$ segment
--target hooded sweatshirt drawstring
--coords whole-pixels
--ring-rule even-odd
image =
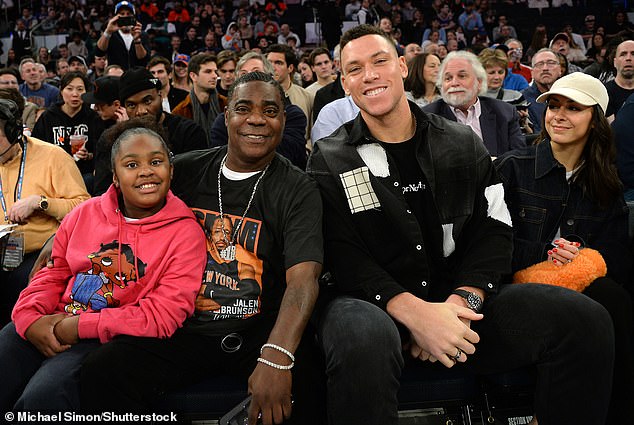
[[[124,220],[123,216],[119,208],[117,208],[116,211],[118,219],[117,223],[118,225],[118,260],[117,264],[119,281],[122,279],[121,264],[122,242],[122,220]],[[134,264],[135,282],[138,282],[140,277],[139,273],[138,264],[138,256],[135,252],[134,257]],[[134,243],[132,247],[133,251],[139,246],[138,243],[139,233],[141,230],[141,226],[139,226],[135,233]]]

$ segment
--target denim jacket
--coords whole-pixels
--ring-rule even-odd
[[[514,242],[513,271],[517,271],[547,259],[547,252],[558,229],[561,229],[560,236],[567,239],[581,238],[586,246],[599,251],[606,262],[609,276],[621,284],[625,284],[631,263],[628,238],[628,209],[621,194],[609,207],[601,208],[585,194],[579,184],[567,181],[565,167],[554,158],[550,142],[546,140],[537,145],[509,152],[500,157],[494,162],[504,184],[506,201],[512,217]]]
[[[410,107],[417,121],[416,157],[433,196],[434,204],[428,206],[437,214],[424,232],[405,200],[396,165],[388,153],[370,133],[361,114],[329,136],[317,142],[310,157],[307,172],[318,182],[324,205],[324,220],[326,268],[331,271],[341,291],[369,301],[384,309],[392,297],[406,291],[426,300],[444,300],[453,288],[464,285],[479,287],[488,292],[495,292],[502,275],[510,271],[512,245],[509,213],[504,204],[503,189],[486,148],[469,127],[424,112],[410,101]],[[423,241],[424,233],[432,236]]]

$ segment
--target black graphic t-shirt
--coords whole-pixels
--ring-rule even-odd
[[[230,180],[222,175],[221,182],[224,220],[220,219],[217,184],[218,171],[227,146],[209,150],[190,152],[176,157],[172,191],[189,205],[206,233],[207,239],[207,263],[194,316],[187,321],[185,330],[213,335],[222,335],[240,330],[261,315],[277,314],[286,286],[286,270],[296,264],[308,261],[323,262],[323,244],[321,218],[321,199],[315,183],[286,159],[276,156],[259,186],[244,221],[238,226],[260,173],[243,180]],[[230,241],[235,241],[235,259],[225,259],[221,254]]]
[[[381,143],[397,168],[400,186],[403,195],[412,212],[416,218],[421,228],[425,244],[443,244],[433,233],[432,229],[439,229],[440,225],[431,188],[418,162],[416,152],[417,142],[422,136],[419,128],[410,140],[399,143]],[[432,252],[439,252],[439,250],[425,249],[430,262],[445,261],[441,258],[433,258]]]

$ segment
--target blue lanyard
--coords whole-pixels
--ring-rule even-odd
[[[27,149],[27,143],[24,143],[23,148],[19,173],[18,178],[16,185],[17,193],[17,197],[14,201],[20,200],[22,191],[23,181],[24,175],[25,161]],[[5,222],[9,223],[8,213],[7,211],[6,202],[2,188],[2,181],[0,177],[0,203],[4,212]]]

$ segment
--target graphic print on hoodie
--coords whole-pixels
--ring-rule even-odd
[[[97,311],[107,308],[119,307],[120,302],[115,295],[119,290],[125,290],[129,283],[136,283],[138,279],[144,276],[146,264],[135,256],[130,245],[122,244],[115,240],[107,244],[100,244],[100,249],[86,256],[91,260],[91,268],[86,272],[81,272],[76,275],[70,295],[72,302],[66,305],[64,309],[67,313],[75,314],[88,310]]]

